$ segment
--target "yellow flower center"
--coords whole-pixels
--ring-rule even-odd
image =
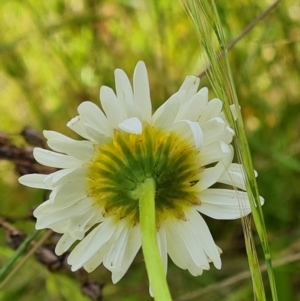
[[[121,132],[116,130],[113,139],[107,144],[98,146],[94,157],[88,166],[88,193],[103,210],[104,216],[115,215],[117,219],[128,217],[132,218],[135,224],[139,222],[139,188],[146,178],[154,178],[156,185],[155,205],[156,209],[156,221],[158,228],[160,222],[168,218],[185,218],[184,214],[185,208],[193,204],[200,204],[191,188],[199,181],[201,172],[199,150],[188,140],[181,137],[176,132],[166,132],[144,124],[142,135]]]

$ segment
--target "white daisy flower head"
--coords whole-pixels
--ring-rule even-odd
[[[67,261],[74,271],[82,267],[90,273],[101,264],[112,272],[112,281],[115,283],[121,279],[128,269],[141,246],[141,235],[139,221],[139,200],[138,187],[148,178],[154,178],[156,187],[155,198],[157,238],[157,243],[165,271],[167,271],[167,260],[168,254],[176,265],[196,276],[209,269],[211,262],[217,269],[221,268],[220,250],[215,243],[201,213],[216,219],[236,219],[250,213],[250,204],[245,190],[244,177],[241,165],[232,163],[234,151],[231,144],[234,132],[229,126],[222,110],[222,101],[216,98],[208,101],[208,88],[203,88],[198,91],[199,77],[188,76],[178,91],[173,95],[152,115],[152,109],[147,71],[144,62],[138,62],[135,68],[133,78],[133,88],[125,72],[119,69],[115,70],[116,94],[110,87],[102,86],[100,92],[102,110],[94,103],[87,101],[78,106],[78,115],[66,125],[85,139],[78,141],[54,131],[43,131],[49,146],[53,151],[38,148],[34,148],[34,157],[41,164],[60,169],[50,175],[32,174],[22,176],[19,180],[23,185],[51,190],[49,199],[34,210],[37,229],[49,228],[56,232],[63,234],[58,243],[55,252],[59,255],[65,252],[77,241],[76,247],[72,249]],[[233,186],[239,189],[223,189],[211,188],[216,182]]]

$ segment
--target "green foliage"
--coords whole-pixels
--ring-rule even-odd
[[[130,76],[137,61],[144,60],[148,69],[151,85],[151,94],[155,108],[178,89],[186,75],[200,73],[204,66],[200,58],[202,52],[192,25],[179,2],[169,0],[149,1],[123,1],[69,0],[37,1],[33,0],[18,1],[2,0],[0,4],[0,113],[0,131],[6,133],[11,142],[21,148],[29,145],[19,134],[26,125],[40,131],[47,129],[56,130],[71,136],[76,137],[64,124],[75,115],[78,104],[85,100],[91,100],[98,104],[99,87],[103,85],[114,86],[113,69],[122,67]],[[259,174],[258,181],[260,193],[265,199],[263,210],[273,259],[288,258],[299,251],[299,201],[300,189],[299,180],[300,158],[299,130],[300,110],[300,56],[299,31],[300,7],[295,1],[286,0],[270,13],[230,51],[229,58],[255,167]],[[217,221],[206,218],[217,244],[223,249],[223,267],[220,272],[213,268],[199,277],[193,277],[169,262],[168,280],[174,300],[181,300],[191,292],[199,292],[195,297],[184,300],[253,300],[251,282],[242,277],[230,284],[220,285],[227,279],[248,269],[247,260],[240,221]],[[81,294],[79,276],[66,271],[51,273],[33,257],[11,280],[0,293],[0,300],[10,301],[45,300],[90,300]],[[1,201],[0,218],[12,222],[14,227],[29,234],[33,231],[34,223],[26,217],[30,211],[45,199],[45,193],[18,185],[14,161],[0,160],[0,191]],[[117,285],[111,285],[110,274],[102,266],[88,277],[105,284],[103,290],[104,300],[151,300],[143,259],[140,253],[125,276]],[[270,5],[270,1],[233,0],[217,2],[226,41],[231,41],[262,11]],[[290,301],[300,300],[298,285],[300,263],[297,261],[275,269],[279,299]],[[0,264],[1,268],[11,257],[5,238],[5,230],[0,227]],[[202,289],[211,285],[217,286],[199,297]],[[259,262],[263,262],[263,256],[257,246]],[[208,80],[203,77],[201,85],[209,85]],[[266,287],[267,300],[270,300],[270,289]],[[258,243],[258,238],[254,235],[254,242]]]

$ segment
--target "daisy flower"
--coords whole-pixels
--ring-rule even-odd
[[[188,271],[195,276],[210,268],[211,262],[217,269],[221,268],[220,250],[215,243],[210,231],[201,214],[217,219],[237,219],[250,213],[250,204],[245,189],[243,169],[239,164],[232,163],[234,152],[231,143],[235,132],[229,127],[222,109],[222,101],[216,98],[208,101],[208,88],[203,88],[198,91],[199,77],[187,76],[180,89],[152,114],[152,110],[147,71],[144,62],[138,62],[134,70],[133,87],[124,71],[119,69],[115,70],[116,92],[104,85],[100,90],[101,109],[95,104],[88,101],[81,103],[78,108],[78,115],[67,123],[68,127],[85,139],[78,141],[54,131],[44,131],[48,145],[53,151],[40,148],[34,148],[34,157],[40,164],[60,169],[50,175],[32,174],[23,176],[18,180],[26,186],[51,190],[49,199],[35,209],[36,229],[48,228],[62,234],[55,250],[58,255],[64,253],[76,242],[68,258],[68,262],[74,272],[82,267],[90,273],[102,263],[111,273],[114,284],[121,279],[128,269],[141,246],[141,235],[139,219],[139,187],[148,177],[155,180],[156,239],[163,266],[166,273],[168,255],[177,266]],[[223,183],[227,189],[211,187],[216,183]]]

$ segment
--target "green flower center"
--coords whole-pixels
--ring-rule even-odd
[[[139,222],[139,188],[146,178],[154,178],[156,185],[156,192],[155,201],[157,226],[164,220],[168,218],[185,218],[184,214],[185,208],[193,204],[199,204],[199,200],[195,197],[192,187],[199,181],[201,172],[199,150],[188,140],[181,137],[176,133],[156,129],[148,125],[144,125],[142,135],[124,133],[116,130],[112,141],[104,145],[97,146],[94,158],[88,166],[88,193],[103,210],[104,216],[114,215],[119,219],[126,217],[132,218],[135,224]]]

